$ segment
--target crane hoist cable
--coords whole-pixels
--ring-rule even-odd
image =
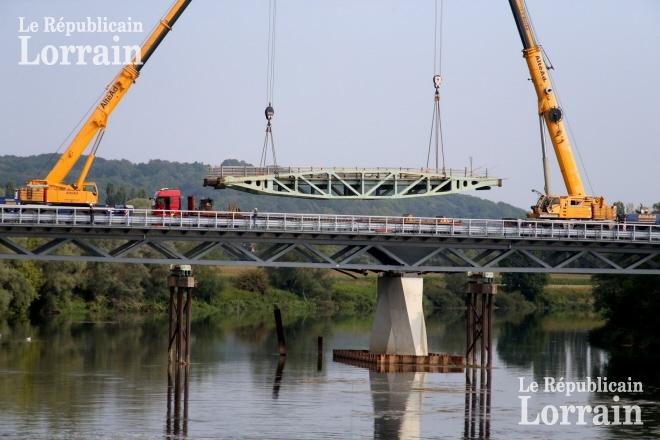
[[[273,164],[277,169],[277,164],[276,153],[272,131],[272,121],[275,112],[273,107],[275,83],[275,63],[276,41],[277,0],[269,0],[267,48],[266,85],[266,96],[268,104],[264,112],[267,122],[260,161],[260,167],[267,167],[269,146],[272,153]]]
[[[434,98],[434,105],[428,147],[426,167],[429,168],[433,149],[435,150],[435,171],[439,173],[440,167],[440,158],[442,163],[442,172],[446,174],[445,162],[444,141],[441,118],[440,103],[440,94],[439,89],[442,82],[442,43],[444,8],[444,4],[443,0],[434,0],[434,35],[433,84],[435,89]]]
[[[595,193],[586,164],[583,158],[580,148],[573,131],[570,119],[561,99],[561,96],[556,81],[552,72],[548,71],[548,73],[553,82],[556,93],[557,99],[565,117],[564,118],[569,137],[577,153],[579,164],[583,172],[590,190],[593,195]]]

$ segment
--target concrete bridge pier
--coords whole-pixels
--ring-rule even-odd
[[[377,289],[378,296],[369,349],[370,353],[405,355],[428,356],[428,350],[426,328],[422,305],[423,295],[423,277],[405,275],[393,273],[385,273],[378,278]]]

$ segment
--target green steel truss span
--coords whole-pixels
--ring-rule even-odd
[[[356,273],[375,272],[427,273],[434,272],[525,272],[607,274],[660,274],[660,226],[570,221],[462,219],[274,213],[252,213],[193,211],[159,211],[130,209],[58,207],[24,207],[0,205],[0,259],[206,265],[223,266],[324,268]]]
[[[350,199],[359,200],[392,199],[435,196],[475,190],[485,190],[502,186],[502,179],[489,176],[487,172],[479,174],[466,169],[437,171],[428,169],[394,168],[317,168],[220,166],[210,168],[203,184],[219,189],[229,188],[252,193],[314,199]]]

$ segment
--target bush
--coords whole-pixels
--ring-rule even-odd
[[[593,296],[590,286],[576,285],[578,286],[559,285],[561,286],[547,286],[538,301],[547,311],[570,311],[593,312]]]
[[[443,310],[461,308],[465,307],[464,299],[460,297],[447,288],[432,286],[431,288],[425,289],[425,294],[432,305],[434,309],[438,309]]]
[[[167,278],[170,272],[168,265],[146,265],[149,275],[142,280],[142,284],[145,298],[151,300],[162,300],[164,303],[169,297],[169,290],[167,286]]]
[[[494,295],[495,307],[501,309],[512,311],[529,312],[534,310],[534,305],[529,303],[523,295],[519,292],[502,292]]]
[[[3,288],[0,288],[0,316],[5,316],[7,315],[9,311],[9,307],[13,296],[11,292],[8,291]]]
[[[283,268],[269,269],[267,273],[271,283],[275,287],[292,292],[301,297],[328,300],[332,299],[333,279],[328,276],[328,272],[323,270],[317,269]]]
[[[602,343],[609,345],[631,345],[638,352],[646,353],[657,352],[660,347],[657,335],[660,331],[660,321],[657,317],[660,313],[660,302],[657,297],[660,293],[660,276],[639,275],[635,276],[609,275],[597,275],[593,277],[595,283],[594,288],[595,306],[608,320],[607,324],[601,331],[597,339]]]
[[[135,308],[137,304],[143,300],[144,296],[144,288],[142,284],[143,280],[148,277],[149,272],[145,266],[136,264],[128,265],[121,265],[102,263],[91,263],[86,266],[84,277],[85,281],[84,288],[87,298],[98,303],[103,303],[105,299],[110,306],[119,309],[126,309]]]
[[[103,289],[101,278],[86,278],[82,275],[85,268],[85,263],[73,262],[43,262],[39,263],[41,272],[41,279],[31,282],[40,292],[40,298],[36,307],[39,311],[49,313],[62,308],[66,308],[70,303],[74,291],[86,284],[93,290],[99,289]]]
[[[377,297],[375,280],[353,280],[346,282],[338,282],[333,291],[333,295],[334,309],[340,313],[349,314],[365,314],[373,312],[375,308]]]
[[[211,303],[215,296],[219,295],[226,287],[225,281],[221,276],[217,269],[204,266],[196,266],[194,269],[194,274],[196,281],[196,287],[193,292],[193,296],[202,300],[208,303]]]
[[[237,288],[245,291],[261,293],[263,296],[270,287],[268,276],[264,269],[258,268],[256,269],[251,269],[243,272],[235,279],[234,284]]]
[[[504,273],[502,276],[502,282],[505,286],[505,290],[510,293],[518,291],[529,301],[533,302],[537,300],[543,292],[544,288],[548,283],[549,278],[547,274],[543,273]]]
[[[460,295],[460,299],[464,296],[465,286],[467,279],[467,274],[463,273],[448,273],[444,275],[445,287],[452,293],[456,295]]]
[[[14,315],[23,318],[27,317],[28,310],[32,302],[38,295],[35,289],[20,271],[15,268],[5,265],[0,265],[0,313],[4,313],[9,312]]]

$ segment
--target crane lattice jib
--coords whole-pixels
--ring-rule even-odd
[[[564,123],[562,110],[559,105],[542,51],[536,40],[524,0],[509,0],[509,1],[524,48],[523,54],[528,66],[538,99],[539,113],[544,118],[558,161],[563,178],[569,195],[574,196],[584,196],[585,192],[581,177],[573,153],[567,130]]]
[[[96,107],[60,158],[45,179],[47,183],[54,184],[63,182],[99,131],[105,128],[109,116],[122,99],[139,76],[139,72],[166,36],[171,31],[173,26],[192,0],[177,0],[148,37],[141,48],[139,58],[134,59],[132,63],[125,66],[109,85],[104,95]],[[91,165],[93,154],[85,165],[78,181],[78,186],[82,185]]]

